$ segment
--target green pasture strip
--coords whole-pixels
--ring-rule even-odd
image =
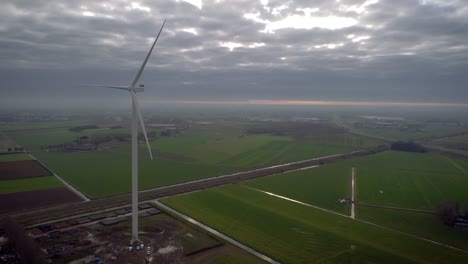
[[[393,210],[377,208],[373,208],[362,206],[357,206],[356,210],[357,218],[389,227],[401,231],[419,236],[463,249],[468,250],[467,230],[451,227],[443,224],[438,215],[414,212]]]
[[[27,150],[32,151],[40,150],[42,146],[43,147],[47,147],[49,145],[67,144],[71,143],[75,140],[82,136],[104,135],[113,134],[129,134],[129,129],[104,129],[86,130],[77,132],[71,131],[68,129],[49,129],[47,130],[28,131],[12,132],[8,134],[16,143],[26,148]]]
[[[204,134],[190,133],[180,137],[173,138],[161,137],[151,143],[153,149],[156,149],[163,152],[170,152],[186,156],[207,164],[216,164],[235,155],[246,152],[252,151],[274,141],[282,141],[287,142],[292,140],[288,137],[264,135],[244,136],[237,134],[228,134],[208,133]]]
[[[350,166],[346,163],[341,162],[336,165],[330,166],[322,166],[305,170],[296,171],[280,174],[270,176],[252,180],[244,183],[245,185],[300,201],[306,203],[314,205],[344,214],[349,214],[349,206],[339,203],[339,199],[351,197],[351,171]]]
[[[357,193],[357,201],[365,202],[374,204],[428,210],[434,210],[442,202],[447,200],[464,201],[468,201],[468,188],[468,175],[464,174],[443,156],[435,154],[425,154],[389,151],[368,157],[357,159],[354,164],[357,169],[356,183]]]
[[[28,191],[42,189],[48,189],[57,187],[61,187],[64,185],[60,181],[53,176],[48,176],[46,177],[38,177],[21,179],[9,180],[0,180],[0,193],[4,194],[7,193],[11,193]]]
[[[336,154],[350,152],[355,150],[368,148],[378,146],[376,141],[364,139],[347,134],[345,135],[338,135],[327,137],[290,141],[273,141],[253,151],[244,152],[223,161],[222,164],[228,164],[246,168],[253,167],[257,167],[281,164],[296,161],[309,159]]]
[[[388,151],[370,156],[353,158],[314,168],[274,175],[252,180],[244,183],[249,186],[342,213],[348,213],[348,207],[339,203],[338,199],[345,198],[350,198],[351,186],[351,168],[356,167],[356,198],[358,202],[364,202],[372,204],[427,210],[434,210],[442,202],[448,200],[462,201],[468,202],[468,175],[461,173],[459,168],[454,166],[452,162],[463,165],[468,162],[461,160],[448,160],[443,156],[435,154],[425,154],[402,152]]]
[[[25,153],[19,153],[15,154],[0,154],[0,162],[14,161],[27,160],[32,160],[31,156]]]
[[[461,136],[448,137],[440,139],[434,140],[431,142],[434,143],[468,143],[468,135],[459,135]]]
[[[361,128],[357,129],[357,130],[373,135],[386,138],[397,140],[413,140],[425,138],[430,138],[441,137],[452,134],[457,133],[468,131],[468,126],[453,126],[453,127],[441,125],[427,125],[420,131],[414,131],[402,129],[376,128]]]
[[[468,174],[468,173],[467,169],[462,165],[468,165],[468,162],[459,160],[457,160],[447,157],[447,159],[454,167],[458,169],[461,173]],[[460,164],[458,163],[462,163]]]
[[[67,129],[51,129],[49,130],[27,131],[15,132],[9,133],[9,136],[18,144],[24,147],[29,151],[39,150],[43,147],[47,147],[49,145],[53,145],[70,143],[75,140],[80,136],[80,133],[70,131]]]
[[[168,198],[161,200],[166,204],[223,233],[283,263],[340,263],[344,262],[359,263],[461,263],[468,261],[468,254],[443,247],[395,232],[359,222],[351,219],[304,206],[239,186],[229,186]]]
[[[116,194],[130,192],[131,180],[131,158],[129,152],[114,152],[98,151],[96,152],[77,152],[73,153],[53,152],[39,152],[35,153],[36,158],[48,166],[48,167],[87,195],[94,198]],[[225,166],[212,166],[157,159],[151,160],[147,157],[146,149],[141,149],[139,163],[139,183],[140,189],[146,189],[188,181],[220,175],[231,172],[235,169]]]
[[[73,121],[41,121],[35,122],[31,121],[21,122],[12,122],[4,123],[0,125],[0,130],[5,132],[9,131],[22,130],[30,130],[41,129],[58,128],[67,127],[71,128],[72,127],[82,125],[89,124],[90,122],[82,120],[77,120]]]

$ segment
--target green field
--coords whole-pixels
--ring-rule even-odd
[[[286,131],[281,135],[259,134],[247,134],[239,123],[223,123],[217,125],[192,127],[173,137],[159,136],[150,143],[156,160],[149,160],[145,144],[140,144],[140,188],[144,189],[215,176],[253,168],[318,157],[333,154],[348,152],[359,149],[374,147],[378,142],[351,135],[335,128],[333,133],[327,134],[323,129],[327,125],[320,125],[321,131],[311,131],[308,136],[299,138],[288,136]],[[35,157],[87,195],[94,198],[130,191],[130,143],[113,141],[101,144],[102,150],[98,151],[78,152],[44,151],[43,148],[49,145],[66,144],[82,136],[90,136],[114,134],[129,134],[127,129],[96,129],[73,132],[64,128],[56,129],[14,132],[7,134],[18,143],[33,153]]]
[[[468,261],[468,254],[453,250],[398,233],[352,220],[348,218],[325,212],[271,196],[240,186],[228,186],[169,198],[161,200],[166,204],[273,258],[283,263],[414,263],[463,263]]]
[[[280,174],[253,180],[243,183],[248,186],[273,193],[344,214],[349,214],[349,207],[338,202],[339,198],[350,197],[351,187],[351,167],[357,168],[356,182],[357,201],[378,205],[392,206],[435,211],[437,206],[443,201],[457,201],[464,205],[468,204],[468,161],[451,158],[435,154],[426,154],[389,151],[379,154],[342,161],[311,169]],[[362,206],[356,206],[356,212],[358,219],[363,219],[427,238],[468,249],[468,240],[465,231],[444,226],[435,215],[370,208]]]
[[[356,216],[360,219],[383,225],[388,227],[436,241],[463,249],[468,250],[468,245],[467,230],[463,230],[459,228],[455,228],[442,224],[441,221],[437,215],[431,214],[413,212],[392,210],[377,208],[371,208],[363,206],[359,206],[356,210]]]
[[[53,176],[49,176],[45,177],[38,177],[21,179],[9,180],[0,180],[0,194],[28,191],[42,189],[46,189],[58,187],[62,187],[63,185],[58,179]]]
[[[420,131],[416,131],[403,129],[381,128],[358,128],[357,130],[367,134],[392,140],[414,140],[434,138],[443,137],[450,134],[459,133],[468,131],[468,125],[460,126],[447,126],[441,125],[429,124],[420,129]]]
[[[0,130],[6,132],[25,130],[38,130],[42,129],[63,128],[67,128],[82,125],[88,124],[91,122],[84,120],[70,120],[66,121],[59,120],[55,121],[19,121],[15,122],[1,123]]]
[[[0,162],[9,161],[30,160],[32,159],[30,155],[23,153],[19,153],[17,154],[0,154]]]
[[[425,154],[389,151],[374,155],[346,160],[312,169],[280,174],[249,181],[245,184],[256,188],[343,213],[347,212],[348,208],[337,201],[341,198],[350,197],[351,168],[355,167],[357,172],[356,179],[356,199],[361,202],[365,202],[377,205],[394,206],[417,209],[434,210],[442,201],[457,201],[468,204],[468,161],[455,159],[436,154]]]
[[[47,165],[56,173],[70,182],[86,195],[90,197],[99,197],[126,192],[130,192],[131,184],[131,158],[129,153],[89,152],[66,153],[54,152],[39,152],[34,154],[37,158]],[[169,160],[158,159],[150,160],[147,153],[140,150],[141,156],[139,163],[139,183],[140,189],[145,189],[187,181],[214,176],[233,171],[233,169],[221,166],[211,166],[202,164],[186,163]]]
[[[244,183],[245,185],[287,197],[306,203],[311,204],[341,213],[345,214],[349,214],[349,207],[339,203],[339,199],[351,196],[351,170],[348,162],[339,162],[339,163],[303,170],[274,175],[253,180]]]
[[[403,207],[416,209],[433,210],[442,202],[449,200],[458,201],[464,203],[468,202],[468,174],[466,169],[468,165],[467,161],[455,159],[435,154],[421,154],[402,152],[386,152],[357,160],[354,165],[357,169],[356,183],[357,185],[357,200],[374,204]]]
[[[449,148],[464,150],[468,150],[468,135],[459,135],[461,136],[448,137],[436,140],[431,141],[431,144],[444,147]]]

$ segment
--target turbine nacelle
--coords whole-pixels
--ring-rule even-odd
[[[133,86],[134,87],[128,86],[123,86],[105,85],[90,85],[85,87],[92,87],[109,88],[115,89],[126,90],[132,92],[144,92],[144,85],[141,85],[137,87]]]
[[[144,92],[144,86],[140,86],[138,87],[129,87],[130,92],[131,91],[138,92]]]

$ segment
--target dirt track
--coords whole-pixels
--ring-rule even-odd
[[[353,157],[371,155],[386,150],[386,146],[370,150],[364,150],[318,158],[275,166],[238,173],[178,184],[153,189],[140,192],[139,199],[141,202],[158,198],[180,194],[214,187],[224,185],[242,182],[247,180],[288,171],[295,170],[316,165],[321,165]],[[41,210],[19,213],[12,216],[25,225],[31,225],[42,222],[58,219],[65,216],[70,216],[88,213],[106,208],[131,204],[131,194],[127,193],[93,200],[85,202],[70,204]]]

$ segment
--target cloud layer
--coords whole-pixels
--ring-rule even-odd
[[[272,0],[200,1],[23,1],[0,2],[0,91],[4,100],[14,99],[20,101],[32,96],[47,102],[46,97],[86,101],[91,96],[107,98],[108,91],[94,91],[76,86],[99,83],[126,85],[131,81],[163,20],[167,17],[167,23],[142,79],[147,88],[143,97],[149,100],[158,99],[184,100],[196,99],[315,100],[352,100],[458,102],[466,102],[468,98],[468,43],[468,9],[462,0],[423,0],[419,1],[393,0],[281,1]],[[115,99],[123,96],[117,93],[110,96]]]

